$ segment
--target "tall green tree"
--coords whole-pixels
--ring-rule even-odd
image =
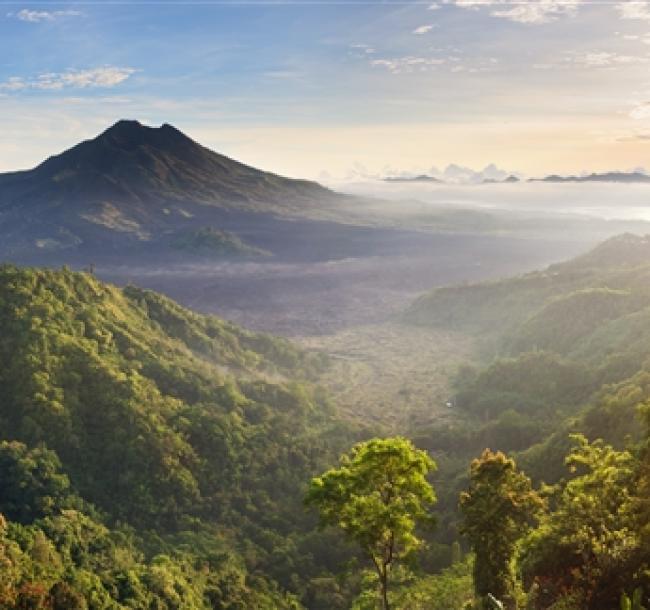
[[[530,479],[518,470],[514,461],[501,452],[494,453],[487,448],[480,457],[471,463],[469,489],[460,495],[460,507],[463,519],[461,531],[470,541],[476,555],[474,567],[474,585],[477,596],[483,601],[484,607],[489,607],[487,600],[489,593],[502,601],[507,607],[514,607],[514,586],[515,582],[512,564],[517,542],[527,531],[532,520],[543,507],[543,501],[532,488]]]
[[[647,528],[639,500],[643,493],[643,484],[637,479],[637,460],[630,451],[619,451],[599,440],[589,443],[583,435],[571,435],[575,446],[565,460],[574,476],[567,482],[563,482],[551,489],[553,511],[543,516],[538,527],[523,540],[520,553],[520,568],[526,584],[543,583],[530,607],[545,608],[557,603],[566,595],[578,600],[581,608],[593,610],[618,607],[622,591],[633,592],[636,587],[647,585],[647,552],[643,548],[640,536]]]
[[[416,533],[417,522],[433,523],[431,508],[436,501],[435,492],[425,476],[436,468],[435,462],[424,451],[416,449],[410,441],[397,437],[386,439],[375,439],[355,445],[349,453],[341,457],[341,466],[330,470],[312,480],[306,498],[307,504],[318,508],[322,524],[338,526],[353,540],[359,544],[370,559],[376,571],[379,581],[381,605],[385,610],[389,609],[388,591],[391,571],[396,562],[420,546],[421,542]]]

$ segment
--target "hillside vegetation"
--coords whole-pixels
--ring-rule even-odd
[[[504,329],[516,327],[554,298],[565,297],[576,291],[588,290],[596,297],[601,296],[597,288],[609,288],[613,290],[632,290],[642,293],[643,281],[647,276],[650,257],[650,239],[629,234],[625,234],[610,239],[586,254],[564,263],[552,265],[546,269],[510,278],[482,283],[440,287],[418,299],[405,314],[406,321],[416,324],[463,328],[504,334]]]
[[[566,429],[581,429],[587,408],[603,411],[603,401],[620,387],[636,385],[635,380],[644,375],[650,353],[650,238],[626,234],[607,241],[584,255],[541,271],[497,281],[436,289],[415,302],[405,314],[406,323],[435,328],[451,327],[472,337],[482,345],[481,356],[472,363],[459,367],[455,379],[454,401],[461,415],[471,416],[480,429],[457,422],[445,427],[434,427],[433,437],[453,453],[463,453],[470,444],[478,452],[485,443],[506,450],[522,450],[561,427],[566,438]],[[625,434],[638,434],[639,427],[629,410],[616,426],[588,430],[592,434],[622,442]],[[450,441],[457,433],[459,442]]]
[[[650,589],[650,534],[648,530],[650,475],[650,356],[649,239],[623,235],[581,257],[539,272],[496,282],[439,289],[420,299],[405,315],[416,356],[394,337],[401,332],[396,322],[377,334],[370,326],[362,344],[360,331],[304,344],[312,348],[329,346],[330,358],[300,350],[287,341],[244,330],[221,319],[194,314],[161,295],[131,286],[119,290],[85,273],[0,267],[0,504],[0,608],[288,608],[376,610],[378,601],[394,610],[486,610],[495,594],[509,610],[598,610],[647,606]],[[377,432],[364,423],[364,413],[383,428],[411,438],[365,440]],[[416,495],[409,483],[411,458],[421,465]],[[319,380],[341,400],[341,413],[332,405]],[[364,357],[373,341],[384,344],[372,360]],[[311,513],[302,503],[310,481]]]
[[[285,341],[246,331],[224,321],[191,313],[163,296],[130,286],[122,290],[99,282],[89,274],[8,267],[0,268],[0,421],[2,494],[0,508],[7,520],[0,528],[0,552],[6,565],[0,578],[0,607],[12,607],[22,599],[62,595],[101,600],[91,607],[176,608],[289,608],[299,604],[286,590],[307,599],[323,576],[351,553],[335,536],[313,532],[313,519],[302,508],[302,491],[310,476],[356,436],[353,429],[339,430],[327,399],[308,381],[325,365],[321,356],[304,354]],[[334,591],[325,607],[337,607]]]
[[[189,231],[176,236],[171,242],[172,248],[208,257],[217,257],[221,258],[269,256],[269,252],[248,244],[232,233],[210,227],[205,227],[193,231]]]
[[[453,400],[459,419],[412,431],[417,444],[428,448],[441,465],[443,487],[440,506],[443,518],[439,539],[453,540],[461,524],[455,508],[459,492],[467,485],[467,462],[486,448],[509,452],[538,487],[545,504],[540,514],[529,513],[528,534],[524,528],[510,550],[521,579],[516,581],[520,593],[516,593],[514,575],[505,576],[508,603],[515,607],[568,610],[618,608],[619,604],[646,603],[650,590],[650,540],[647,535],[647,505],[650,379],[650,238],[626,234],[612,239],[583,256],[541,271],[494,282],[436,289],[420,299],[404,314],[407,323],[464,332],[483,344],[480,357],[457,370]],[[474,475],[495,456],[486,454],[472,465]],[[506,533],[495,525],[492,534],[502,541]],[[475,588],[482,573],[481,566],[475,565]]]

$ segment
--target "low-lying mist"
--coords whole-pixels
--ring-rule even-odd
[[[585,215],[607,220],[613,219],[650,221],[650,184],[594,183],[563,183],[525,182],[501,184],[456,185],[420,182],[387,182],[376,180],[372,181],[333,184],[329,185],[339,191],[361,196],[380,198],[395,201],[417,201],[437,207],[535,213]]]

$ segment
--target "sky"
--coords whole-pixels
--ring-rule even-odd
[[[489,164],[529,176],[650,167],[650,1],[590,2],[579,0],[450,0],[437,2],[311,1],[157,1],[17,2],[0,0],[0,172],[28,168],[81,140],[93,137],[122,117],[153,125],[171,123],[207,147],[255,166],[286,175],[326,181],[435,171],[453,163],[479,169]]]

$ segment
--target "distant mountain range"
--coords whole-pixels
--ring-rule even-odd
[[[483,184],[488,184],[511,183],[516,183],[520,182],[520,178],[514,175],[509,175],[508,177],[502,180],[490,179],[484,179],[482,183]]]
[[[465,179],[468,181],[447,180],[424,174],[413,176],[393,176],[381,178],[384,182],[393,183],[425,183],[448,184],[470,184],[468,185],[485,184],[516,183],[521,180],[515,175],[509,175],[505,178],[481,178],[477,172],[473,177]]]
[[[444,180],[427,175],[417,175],[419,176],[407,177],[387,177],[383,178],[383,182],[396,183],[427,183],[450,184],[459,184],[455,182],[448,182]],[[520,181],[519,177],[511,175],[504,179],[495,179],[487,178],[483,179],[479,182],[472,182],[466,184],[488,184],[511,183],[516,183]]]
[[[628,172],[611,171],[613,172],[593,173],[588,175],[572,176],[551,175],[540,178],[529,178],[528,182],[574,183],[597,182],[636,183],[650,183],[650,175],[640,171]],[[381,180],[385,182],[398,183],[427,183],[450,184],[467,184],[471,185],[482,184],[498,184],[517,183],[523,181],[513,173],[505,178],[484,178],[479,180],[475,177],[469,181],[446,180],[423,174],[415,176],[408,176],[386,177]]]
[[[583,176],[566,176],[552,175],[542,178],[535,178],[528,180],[532,182],[552,182],[557,183],[574,182],[578,183],[591,182],[607,182],[630,183],[650,183],[650,176],[641,172],[615,172],[593,173]]]
[[[336,203],[346,198],[314,182],[286,178],[250,167],[203,147],[167,123],[159,128],[146,127],[136,121],[121,120],[98,136],[47,160],[32,170],[0,174],[0,233],[3,237],[2,254],[23,252],[33,249],[44,251],[78,248],[95,242],[119,248],[126,242],[156,242],[181,230],[214,225],[219,229],[219,214],[248,214],[299,215],[325,204]]]
[[[444,181],[431,176],[425,175],[420,175],[412,177],[389,177],[383,178],[383,181],[388,182],[398,183],[403,182],[419,182],[444,183]]]

